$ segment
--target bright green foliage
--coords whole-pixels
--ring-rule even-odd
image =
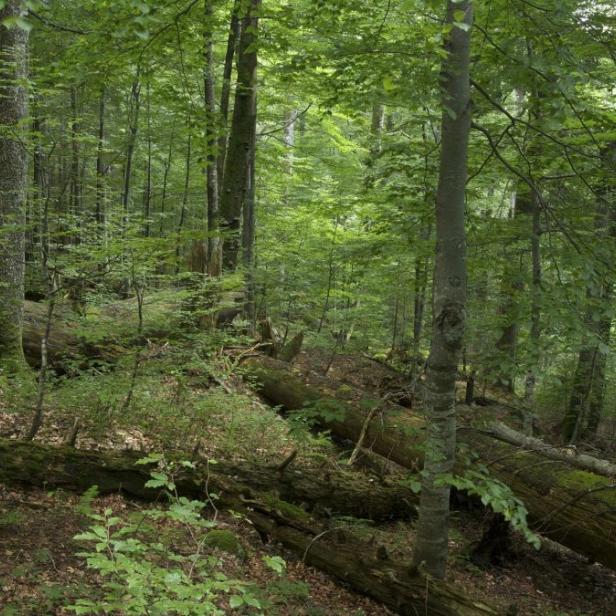
[[[462,475],[456,475],[449,477],[442,477],[439,481],[445,482],[459,490],[479,497],[483,505],[492,509],[495,513],[500,514],[510,523],[513,528],[521,533],[529,544],[539,550],[541,544],[539,536],[528,528],[527,511],[522,501],[516,497],[509,487],[490,475],[486,468],[477,470],[469,469]]]
[[[152,472],[152,478],[145,486],[163,488],[170,500],[168,509],[152,509],[144,511],[142,519],[167,520],[182,527],[192,546],[188,553],[173,550],[161,540],[149,540],[143,536],[142,524],[127,524],[108,507],[100,514],[92,512],[87,515],[93,521],[87,531],[77,535],[74,539],[91,545],[94,550],[81,553],[90,568],[97,570],[104,580],[100,595],[79,599],[69,608],[77,614],[112,613],[163,615],[214,616],[226,613],[219,602],[227,595],[231,609],[249,606],[260,612],[260,605],[251,588],[245,584],[228,578],[220,569],[218,558],[208,553],[207,547],[213,547],[208,539],[212,534],[228,531],[210,530],[216,525],[201,516],[207,504],[176,496],[173,475],[178,466],[167,462],[160,456],[149,456],[139,462],[143,464],[159,464],[159,470]],[[189,461],[179,463],[179,467],[191,465]]]

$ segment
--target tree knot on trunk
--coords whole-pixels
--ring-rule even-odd
[[[465,315],[463,307],[457,303],[447,303],[442,308],[438,314],[435,322],[438,330],[442,336],[446,345],[451,348],[454,348],[461,344],[464,332]]]

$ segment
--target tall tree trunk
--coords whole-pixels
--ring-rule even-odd
[[[33,168],[33,209],[32,213],[33,225],[32,237],[33,245],[33,250],[38,250],[40,258],[42,254],[42,231],[41,226],[43,215],[44,204],[47,197],[48,189],[48,179],[47,158],[43,143],[43,137],[45,130],[45,122],[43,117],[41,117],[38,97],[34,97],[33,123],[34,139]]]
[[[420,351],[425,311],[426,296],[428,284],[428,274],[429,260],[421,254],[416,256],[415,260],[413,314],[413,341],[412,374],[414,375],[420,356]],[[423,224],[420,234],[422,244],[430,238],[431,232],[431,225]]]
[[[255,113],[257,58],[257,44],[258,14],[262,0],[251,0],[247,13],[242,22],[237,68],[237,83],[232,123],[226,157],[222,191],[220,197],[220,208],[222,227],[225,234],[223,248],[223,265],[226,269],[233,270],[237,267],[240,244],[239,232],[243,205],[246,195],[250,150],[256,123]]]
[[[597,262],[594,267],[594,280],[587,289],[587,305],[584,321],[586,329],[579,352],[569,404],[563,422],[563,437],[569,442],[574,442],[585,432],[595,433],[598,427],[603,408],[606,355],[611,329],[610,305],[613,295],[613,283],[611,271],[601,271],[605,264]],[[601,154],[603,179],[600,187],[594,225],[595,238],[599,243],[598,250],[616,235],[616,216],[609,201],[616,164],[616,141],[603,148]],[[601,253],[602,259],[607,265],[612,261],[608,250]]]
[[[381,153],[382,147],[382,135],[385,122],[384,107],[382,103],[374,103],[372,108],[371,131],[372,141],[370,147],[372,158],[376,158]]]
[[[3,24],[6,19],[24,17],[26,10],[25,3],[19,0],[7,0],[0,12],[0,129],[0,211],[0,230],[2,237],[0,244],[0,366],[9,371],[19,371],[25,364],[22,346],[22,335],[25,259],[25,209],[27,174],[27,153],[24,146],[23,124],[28,112],[28,97],[26,92],[28,32],[15,25],[7,29]]]
[[[541,210],[542,201],[541,196],[537,189],[538,180],[534,180],[534,186],[530,190],[528,207],[531,256],[531,291],[530,295],[531,315],[531,322],[528,346],[528,368],[525,380],[525,389],[524,398],[532,413],[534,405],[536,378],[536,373],[541,362],[541,309],[542,275],[541,250]],[[536,126],[541,126],[544,113],[542,107],[543,96],[538,89],[531,97],[529,103],[529,121]],[[542,151],[541,143],[539,135],[532,135],[528,149],[527,156],[531,166],[535,163],[540,166],[540,159]],[[525,432],[530,434],[532,430],[532,421],[525,420]],[[521,107],[524,99],[523,93],[520,91],[517,96]],[[532,47],[529,41],[527,45],[529,60],[532,56]]]
[[[105,178],[106,172],[104,160],[105,134],[105,119],[106,89],[103,84],[100,92],[99,101],[98,133],[96,167],[96,191],[95,216],[98,238],[102,239],[104,235],[106,215],[105,206]]]
[[[204,40],[205,52],[204,83],[205,99],[206,125],[205,133],[207,153],[206,163],[207,220],[208,226],[207,257],[207,268],[210,276],[220,276],[222,265],[222,245],[219,235],[219,189],[217,143],[216,109],[215,94],[212,21],[213,11],[212,0],[205,0],[204,5],[206,27]]]
[[[467,153],[470,128],[470,104],[469,81],[470,59],[470,29],[472,22],[472,5],[469,1],[457,2],[449,0],[447,7],[447,21],[452,27],[445,44],[447,55],[442,68],[442,99],[443,111],[441,125],[442,138],[439,177],[436,200],[436,238],[437,244],[434,277],[434,312],[432,341],[426,379],[428,427],[416,543],[413,559],[413,567],[424,567],[429,574],[437,578],[443,578],[445,574],[448,548],[449,504],[450,487],[442,483],[445,476],[453,471],[456,441],[455,382],[464,334],[466,291],[465,186],[467,175]],[[453,25],[459,12],[463,13],[464,29]]]
[[[540,363],[541,314],[541,295],[542,275],[541,252],[541,227],[540,223],[541,209],[538,195],[533,191],[532,200],[531,258],[532,262],[531,315],[531,323],[529,345],[530,367],[526,376],[525,387],[525,400],[529,406],[533,407],[536,381],[536,370]]]
[[[146,175],[143,199],[143,209],[144,225],[143,232],[145,237],[150,237],[150,217],[151,203],[152,181],[152,142],[151,103],[151,90],[149,78],[146,87],[146,110],[147,132],[147,150]]]
[[[81,239],[82,205],[82,189],[80,173],[80,144],[79,140],[80,128],[78,113],[77,89],[73,86],[70,91],[71,125],[71,165],[70,212],[74,219],[74,243],[79,244]]]
[[[129,103],[129,116],[128,138],[123,183],[122,202],[124,231],[128,222],[132,167],[132,161],[137,138],[140,106],[140,95],[141,85],[139,79],[139,71],[137,71],[137,75],[135,80],[132,85]]]
[[[501,302],[497,308],[497,313],[502,326],[500,333],[495,345],[495,356],[492,362],[495,366],[495,373],[494,386],[508,393],[513,393],[515,388],[515,370],[519,327],[517,310],[519,303],[517,297],[523,289],[524,284],[521,278],[521,264],[515,262],[514,257],[505,251],[503,257],[505,261],[500,283]],[[514,194],[512,200],[517,204],[517,195]]]
[[[234,3],[231,14],[226,53],[224,63],[222,84],[220,106],[221,133],[218,140],[217,167],[218,185],[222,187],[224,172],[227,147],[227,128],[231,87],[231,79],[233,67],[233,61],[241,30],[241,22],[239,16],[239,12],[241,4],[241,0],[234,0]]]
[[[175,122],[172,127],[167,156],[165,163],[163,177],[163,182],[161,199],[160,210],[159,237],[163,238],[164,232],[164,221],[166,210],[166,204],[168,185],[168,180],[172,162],[173,146],[175,131]]]
[[[243,264],[245,272],[245,285],[246,289],[245,302],[245,314],[254,329],[256,324],[255,303],[255,284],[254,277],[255,255],[256,196],[255,174],[256,162],[256,131],[253,129],[250,151],[248,170],[246,199],[243,210],[242,242]],[[253,115],[256,121],[256,97]]]
[[[593,376],[590,388],[590,393],[588,407],[588,420],[584,431],[583,436],[591,437],[596,435],[603,414],[605,395],[607,356],[612,324],[611,318],[604,316],[598,324],[600,344],[597,347],[597,354],[595,359]],[[607,306],[612,301],[613,293],[613,285],[608,284],[604,294],[604,299]],[[604,344],[604,348],[599,346]]]
[[[293,172],[296,126],[299,113],[297,109],[293,109],[286,112],[284,118],[284,136],[283,138],[286,149],[286,173],[290,176]]]
[[[192,141],[191,124],[189,119],[189,130],[186,153],[185,172],[184,188],[183,193],[180,213],[180,217],[178,222],[176,236],[175,265],[175,271],[176,277],[180,270],[181,242],[181,237],[185,221],[188,202],[189,187],[190,181],[190,170],[192,155]]]
[[[328,261],[328,276],[326,294],[322,312],[317,329],[317,333],[320,334],[324,325],[330,306],[330,300],[334,284],[336,269],[335,259],[336,243],[340,217],[336,215]]]

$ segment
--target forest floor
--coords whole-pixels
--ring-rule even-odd
[[[202,452],[217,459],[257,459],[262,462],[283,459],[294,447],[299,449],[298,464],[302,458],[336,466],[344,454],[324,436],[305,436],[298,444],[290,435],[289,425],[230,373],[228,358],[221,357],[228,370],[203,376],[197,369],[186,378],[168,368],[178,364],[172,350],[164,351],[172,356],[162,360],[155,352],[149,366],[142,366],[142,379],[135,393],[132,415],[101,424],[96,404],[109,405],[105,377],[89,377],[80,384],[58,385],[58,393],[50,397],[40,441],[61,443],[77,412],[83,418],[77,446],[86,449],[112,448],[156,451],[188,444],[187,435],[198,433]],[[101,575],[86,566],[82,544],[73,538],[91,523],[79,509],[80,496],[59,490],[48,492],[0,485],[0,616],[69,614],[67,607],[78,598],[90,595],[102,587]],[[503,567],[479,568],[469,558],[473,546],[480,538],[487,516],[474,511],[458,511],[453,514],[449,579],[474,598],[496,605],[499,613],[526,616],[616,616],[616,573],[547,541],[538,552],[516,537],[513,554]],[[285,616],[355,615],[378,616],[391,613],[384,607],[349,590],[279,546],[265,543],[245,519],[221,510],[216,520],[218,528],[230,530],[239,537],[246,553],[245,560],[217,551],[221,569],[228,577],[254,584],[266,608],[262,613]],[[413,522],[394,521],[377,525],[364,521],[342,520],[358,533],[373,537],[399,562],[410,560],[414,538]],[[93,512],[110,508],[123,520],[139,514],[148,506],[115,494],[95,498],[91,505]],[[15,439],[25,432],[29,419],[0,401],[0,434]],[[282,556],[288,565],[282,575],[265,566],[263,557]],[[358,374],[357,365],[333,365],[330,376],[345,381],[345,374]],[[371,364],[370,371],[376,385],[392,375],[385,366],[381,373]],[[170,530],[162,525],[152,531],[162,536]],[[177,419],[179,408],[185,416],[186,425]],[[87,406],[95,415],[82,415]],[[220,606],[230,612],[222,598]]]

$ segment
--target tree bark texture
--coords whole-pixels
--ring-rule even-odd
[[[24,17],[26,10],[25,4],[19,0],[8,0],[0,11],[0,366],[11,371],[25,365],[22,347],[22,330],[25,264],[25,204],[28,160],[24,140],[24,122],[28,112],[28,97],[26,88],[27,70],[26,66],[28,39],[28,31],[16,26],[7,28],[1,24],[7,18]]]
[[[563,420],[563,436],[567,442],[573,443],[586,432],[592,434],[596,433],[603,410],[607,345],[610,339],[611,323],[610,305],[614,291],[613,275],[610,270],[611,254],[605,248],[616,235],[616,216],[613,203],[610,202],[611,190],[614,184],[613,175],[616,168],[616,143],[611,143],[601,151],[602,167],[602,180],[599,192],[594,224],[595,238],[600,244],[597,249],[598,253],[594,267],[594,278],[587,290],[587,307],[584,317],[585,333],[580,347],[569,404]],[[607,267],[608,271],[602,271]]]
[[[242,215],[242,208],[246,196],[250,153],[256,127],[256,100],[257,45],[258,14],[262,0],[250,0],[248,12],[242,21],[241,34],[238,51],[237,80],[233,116],[228,143],[220,202],[221,225],[224,233],[223,246],[223,266],[229,270],[235,270],[238,264],[241,241],[239,234]]]
[[[218,139],[217,168],[218,180],[219,187],[222,186],[227,148],[227,129],[231,88],[231,79],[233,68],[233,61],[241,30],[241,22],[239,18],[239,13],[241,0],[234,0],[233,7],[231,13],[228,38],[223,70],[220,105],[221,133]]]
[[[205,0],[204,7],[205,24],[204,43],[205,60],[204,73],[204,81],[206,124],[205,136],[206,140],[206,180],[208,233],[207,246],[207,263],[208,273],[212,276],[219,276],[221,272],[222,247],[219,235],[219,181],[217,163],[217,126],[214,74],[213,37],[212,23],[213,15],[213,5],[212,0]]]
[[[442,139],[439,178],[436,199],[436,250],[434,280],[434,312],[431,349],[427,365],[426,380],[426,414],[428,418],[417,538],[412,564],[417,567],[424,563],[426,570],[435,578],[445,577],[448,547],[449,502],[450,488],[438,480],[452,472],[455,462],[456,440],[455,385],[464,334],[466,290],[465,186],[467,174],[467,155],[470,126],[470,30],[472,23],[472,3],[449,1],[447,11],[447,21],[452,27],[446,46],[447,55],[442,68],[442,102],[443,110],[441,128]],[[462,12],[467,29],[454,27],[456,12]]]

